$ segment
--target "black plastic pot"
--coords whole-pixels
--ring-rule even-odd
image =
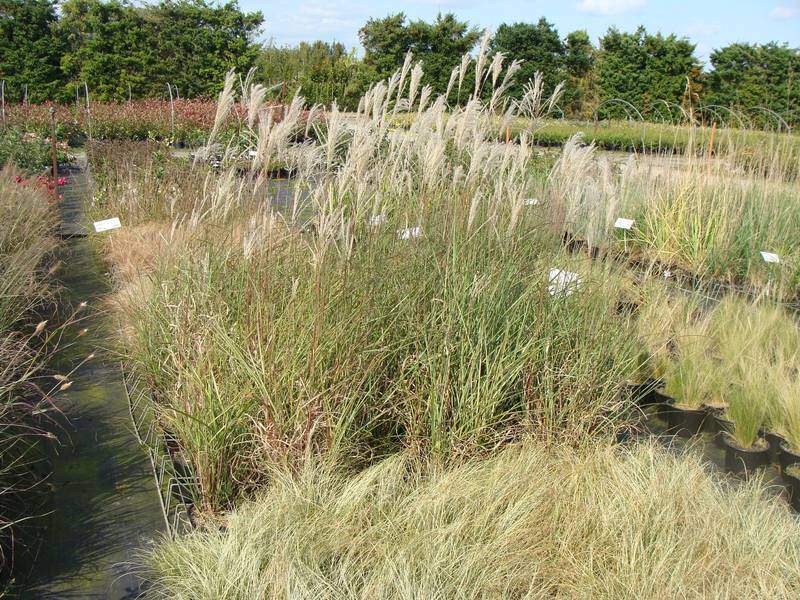
[[[664,386],[663,382],[656,379],[649,379],[642,383],[628,384],[625,389],[626,396],[636,404],[641,407],[649,406],[663,400],[658,397],[661,396],[656,391]]]
[[[624,426],[617,429],[615,433],[615,437],[616,443],[620,444],[624,444],[630,441],[635,438],[636,432],[635,428],[628,426]]]
[[[785,442],[780,443],[780,449],[778,459],[782,472],[785,472],[786,468],[791,465],[800,463],[800,455],[789,448]]]
[[[795,472],[784,473],[783,476],[787,486],[790,506],[796,511],[800,513],[800,472],[794,471]]]
[[[739,447],[729,434],[722,434],[720,438],[725,451],[725,468],[729,471],[735,473],[749,473],[754,471],[769,464],[769,445],[765,443],[762,448],[754,448],[748,449]]]
[[[782,436],[772,431],[767,430],[767,431],[762,432],[762,435],[770,445],[769,458],[771,464],[779,464],[780,460],[781,446],[785,441]]]
[[[665,414],[669,433],[688,438],[698,434],[702,430],[707,414],[704,408],[686,408],[672,404],[665,408]]]
[[[717,440],[725,433],[731,430],[733,426],[733,422],[725,416],[724,409],[716,407],[705,407],[708,415],[704,425],[704,430],[708,433],[713,434]]]
[[[562,238],[563,243],[568,250],[573,253],[584,252],[588,250],[591,257],[596,259],[599,255],[599,248],[595,247],[589,248],[588,241],[574,237],[571,233],[565,232]]]
[[[615,309],[618,315],[631,316],[635,315],[639,311],[639,303],[621,300],[617,302]]]
[[[671,411],[674,400],[673,398],[664,394],[657,390],[653,390],[651,393],[651,398],[650,405],[655,408],[654,415],[655,416],[663,420],[668,421],[669,415]]]

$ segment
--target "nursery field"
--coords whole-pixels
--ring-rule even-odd
[[[515,70],[480,54],[469,63],[477,83],[470,102],[453,108],[420,82],[424,66],[409,59],[393,77],[370,88],[355,115],[308,105],[297,95],[287,107],[268,104],[264,88],[230,73],[192,153],[176,153],[162,136],[94,136],[85,142],[91,186],[86,208],[88,241],[107,264],[113,287],[101,303],[116,335],[108,341],[126,376],[134,425],[147,424],[139,439],[152,460],[167,530],[138,552],[132,567],[152,598],[797,598],[800,594],[800,223],[797,138],[782,132],[718,131],[688,126],[651,156],[600,152],[600,147],[653,151],[652,143],[603,142],[597,130],[561,130],[560,148],[545,153],[536,145],[559,126],[543,120],[558,99],[544,97],[534,81],[517,104],[504,99]],[[659,141],[668,126],[646,126]],[[725,458],[708,461],[712,447]]]

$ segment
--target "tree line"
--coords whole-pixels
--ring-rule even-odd
[[[440,14],[434,21],[410,20],[402,13],[369,20],[358,33],[364,51],[360,55],[338,43],[304,42],[292,47],[256,41],[265,17],[259,12],[243,12],[234,0],[219,4],[201,0],[162,0],[141,6],[125,0],[64,0],[57,11],[55,0],[0,0],[0,77],[6,81],[6,101],[69,100],[80,95],[84,82],[95,99],[118,100],[176,94],[184,97],[215,95],[227,70],[257,68],[257,77],[264,82],[284,82],[290,93],[299,87],[310,102],[327,104],[334,100],[351,109],[371,83],[391,75],[402,63],[408,50],[425,61],[423,82],[438,92],[446,91],[453,68],[480,43],[481,31],[451,14]],[[578,30],[563,36],[544,17],[533,23],[501,24],[489,42],[490,53],[502,52],[508,60],[523,61],[510,95],[521,96],[523,84],[541,70],[546,92],[565,81],[564,94],[558,109],[569,118],[638,117],[669,120],[692,117],[729,122],[736,119],[775,124],[780,118],[791,124],[800,123],[800,49],[777,43],[759,44],[736,43],[712,51],[706,67],[695,57],[695,45],[683,37],[648,32],[643,26],[630,33],[610,28],[594,46],[586,31]]]

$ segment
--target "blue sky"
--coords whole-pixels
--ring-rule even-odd
[[[697,44],[697,55],[704,61],[711,50],[733,42],[787,42],[794,47],[800,47],[800,0],[544,0],[407,0],[403,2],[388,0],[287,0],[280,1],[238,0],[243,8],[262,11],[265,17],[264,39],[273,38],[277,44],[293,44],[303,40],[339,41],[350,47],[359,47],[357,32],[367,19],[401,11],[412,18],[433,19],[438,12],[451,12],[475,25],[495,29],[500,23],[521,21],[532,22],[543,16],[555,24],[561,36],[575,29],[586,29],[595,42],[612,24],[623,30],[632,30],[642,23],[648,30],[687,36]]]

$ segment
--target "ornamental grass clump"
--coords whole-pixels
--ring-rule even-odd
[[[747,285],[783,297],[795,298],[800,288],[800,256],[795,242],[800,223],[800,209],[795,191],[796,184],[779,176],[731,175],[729,164],[732,158],[708,159],[689,154],[674,159],[676,164],[646,157],[632,157],[613,165],[606,156],[597,156],[594,145],[582,145],[582,134],[577,134],[566,143],[548,181],[549,194],[553,200],[553,221],[561,223],[566,231],[583,239],[592,247],[627,249],[633,256],[658,261],[690,272],[697,277]],[[612,225],[618,216],[634,219],[635,227],[626,234],[624,244],[612,236]],[[781,263],[765,264],[759,252],[764,250],[778,253]]]
[[[623,413],[620,389],[635,367],[636,348],[626,321],[615,314],[613,301],[603,293],[605,273],[587,268],[582,287],[571,294],[549,295],[547,267],[564,257],[549,255],[532,245],[509,249],[507,240],[490,235],[465,236],[462,231],[445,229],[434,220],[424,222],[424,237],[411,241],[389,234],[363,240],[347,259],[332,248],[310,266],[308,241],[276,224],[263,245],[246,253],[216,235],[155,271],[149,299],[129,314],[135,330],[133,361],[153,391],[162,424],[176,437],[197,475],[205,508],[212,511],[227,507],[244,492],[263,483],[273,463],[297,468],[310,455],[323,455],[350,464],[367,464],[375,458],[412,447],[417,454],[447,461],[451,455],[479,453],[528,431],[547,440],[586,441],[591,434],[600,434]]]
[[[224,527],[203,528],[176,539],[162,539],[143,559],[145,574],[152,580],[151,597],[202,600],[289,597],[312,598],[595,598],[599,599],[680,597],[689,599],[796,598],[800,592],[800,525],[780,500],[769,496],[757,480],[734,485],[710,473],[694,454],[672,454],[656,446],[608,447],[603,445],[582,451],[529,443],[448,468],[424,462],[406,451],[355,474],[310,463],[297,474],[275,473],[271,486],[229,515]]]
[[[616,315],[614,298],[606,295],[608,270],[564,255],[540,212],[524,203],[533,183],[528,166],[536,159],[524,138],[519,145],[490,142],[495,119],[477,98],[445,116],[446,100],[413,90],[414,73],[407,82],[401,73],[369,90],[356,117],[345,122],[334,106],[314,141],[293,142],[301,127],[302,99],[296,98],[277,121],[268,108],[260,113],[251,171],[240,186],[229,183],[241,149],[224,153],[219,177],[208,180],[196,206],[172,225],[188,234],[184,251],[152,260],[142,302],[126,303],[133,328],[131,362],[152,390],[161,425],[176,439],[199,484],[198,506],[212,513],[228,508],[267,481],[271,464],[297,469],[312,456],[363,466],[404,448],[446,464],[454,456],[479,454],[528,432],[551,442],[567,439],[577,445],[612,431],[624,410],[620,390],[635,368],[637,352],[628,320]],[[279,215],[257,199],[257,193],[271,193],[268,165],[283,160],[297,173],[291,205]],[[581,286],[551,294],[548,275],[553,268],[581,271]],[[403,136],[388,129],[388,115],[411,110],[418,115]]]
[[[753,449],[765,447],[766,443],[764,439],[760,437],[762,428],[766,421],[770,405],[774,403],[775,399],[769,369],[750,361],[738,368],[738,377],[732,381],[727,393],[725,415],[732,423],[729,429],[729,433],[736,445],[743,449]]]
[[[42,369],[61,329],[37,318],[52,299],[52,290],[47,280],[49,274],[43,262],[56,245],[52,232],[55,222],[50,200],[44,190],[18,184],[15,171],[5,168],[0,171],[0,571],[5,573],[13,561],[18,524],[35,516],[23,495],[42,479],[34,467],[42,457],[36,441],[46,433],[42,428],[41,415],[52,409],[52,396],[63,383],[43,377]]]
[[[791,368],[778,369],[774,374],[774,389],[777,399],[776,403],[777,407],[770,420],[771,429],[783,438],[787,447],[796,454],[800,454],[800,376],[795,365]]]
[[[729,396],[734,395],[742,402],[759,404],[760,418],[768,428],[777,431],[781,430],[783,419],[776,382],[797,368],[800,357],[800,333],[794,320],[783,307],[759,300],[748,301],[733,297],[729,297],[720,302],[711,315],[713,335],[715,339],[716,369],[719,381],[718,404],[723,407],[729,404]]]
[[[711,319],[708,314],[703,314],[696,305],[684,322],[679,325],[672,340],[672,360],[664,374],[666,381],[665,393],[675,399],[675,405],[684,408],[697,409],[711,402],[717,389],[718,372],[714,354],[714,343]],[[687,304],[691,306],[691,301]]]

